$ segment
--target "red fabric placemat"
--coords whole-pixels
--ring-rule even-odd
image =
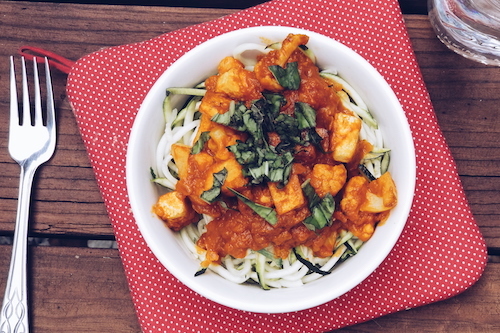
[[[323,332],[369,320],[383,315],[445,299],[460,293],[476,282],[482,273],[486,262],[486,246],[469,208],[452,156],[440,130],[408,37],[397,0],[324,1],[320,0],[275,0],[213,21],[165,34],[140,43],[109,48],[90,54],[77,61],[68,78],[67,91],[113,226],[139,320],[144,332]],[[159,262],[148,248],[140,234],[130,210],[125,181],[125,158],[130,129],[142,101],[155,81],[176,59],[195,46],[213,37],[236,29],[262,25],[284,25],[310,30],[338,40],[362,55],[383,75],[395,92],[406,113],[414,138],[417,157],[417,179],[415,200],[406,226],[395,248],[377,270],[350,292],[326,304],[304,311],[282,314],[259,314],[236,310],[213,303],[190,290],[172,276]]]

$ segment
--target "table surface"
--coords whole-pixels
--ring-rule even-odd
[[[90,247],[88,240],[113,240],[113,232],[71,109],[65,94],[66,75],[54,70],[53,78],[58,118],[58,145],[54,157],[40,169],[34,182],[30,234],[35,238],[29,252],[32,323],[35,332],[140,332],[118,251],[114,248]],[[400,0],[406,25],[441,127],[457,164],[460,176],[474,215],[488,246],[489,258],[485,273],[476,284],[461,294],[450,299],[390,315],[339,330],[343,332],[500,332],[500,191],[500,68],[489,67],[469,61],[450,51],[436,39],[425,14],[425,1]],[[219,0],[212,8],[54,3],[40,2],[0,1],[0,107],[1,111],[0,132],[0,236],[12,236],[17,204],[19,167],[9,156],[7,149],[8,127],[8,55],[14,55],[20,45],[32,45],[47,49],[74,60],[104,47],[142,41],[170,31],[230,14],[238,10]],[[4,291],[10,258],[11,245],[0,245],[0,290]],[[255,4],[259,1],[249,0],[240,6]],[[196,5],[196,0],[185,4]]]

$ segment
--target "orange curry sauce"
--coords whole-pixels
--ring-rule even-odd
[[[307,43],[308,37],[304,35],[290,35],[283,41],[281,49],[272,51],[260,58],[253,71],[246,70],[241,62],[231,57],[224,58],[220,63],[217,74],[205,80],[207,92],[200,106],[202,117],[199,133],[210,131],[210,139],[199,154],[189,154],[190,148],[179,144],[172,145],[172,154],[179,169],[179,181],[169,203],[170,207],[178,205],[183,212],[176,217],[168,216],[167,208],[159,202],[153,209],[172,229],[179,230],[186,225],[198,221],[198,214],[207,214],[214,219],[207,224],[207,230],[196,244],[206,252],[206,260],[202,265],[206,267],[212,262],[217,263],[227,254],[240,259],[247,255],[248,249],[257,250],[272,246],[276,257],[286,258],[292,248],[302,244],[311,248],[317,257],[332,256],[338,232],[342,229],[348,230],[363,241],[370,238],[377,223],[388,216],[389,209],[377,212],[362,210],[367,192],[387,191],[387,186],[369,183],[364,177],[359,175],[358,165],[363,156],[373,148],[370,143],[356,139],[353,150],[348,159],[338,158],[332,151],[344,139],[334,120],[337,114],[352,116],[343,106],[337,94],[341,87],[320,76],[318,66],[298,47]],[[293,116],[295,102],[307,102],[316,112],[316,131],[322,138],[320,150],[315,145],[297,146],[289,182],[282,188],[273,183],[249,186],[248,181],[241,173],[242,168],[233,155],[226,147],[246,139],[245,134],[211,121],[213,114],[227,112],[231,101],[242,102],[249,106],[251,102],[262,97],[263,92],[281,93],[287,101],[280,111]],[[311,214],[300,184],[309,179],[320,198],[328,192],[335,196],[336,206],[332,225],[314,231],[310,230],[301,222]],[[286,90],[278,84],[268,67],[276,64],[284,67],[291,62],[297,62],[301,80],[299,90]],[[278,214],[278,223],[272,225],[256,214],[229,191],[227,187],[236,190],[258,204],[275,208]],[[229,171],[222,190],[224,205],[219,201],[210,204],[200,198],[201,194],[212,187],[214,174],[224,168]],[[269,144],[276,145],[280,138],[270,132],[268,139]],[[395,206],[395,188],[388,189],[394,192],[393,202],[384,201],[387,207]]]

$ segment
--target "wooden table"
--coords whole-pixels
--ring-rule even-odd
[[[66,76],[54,70],[53,77],[58,117],[58,146],[54,157],[39,170],[33,195],[31,226],[31,236],[47,239],[51,246],[30,246],[30,278],[33,332],[140,332],[117,249],[110,248],[88,248],[87,239],[113,240],[113,232],[97,187],[90,164],[65,93]],[[410,36],[442,129],[458,165],[459,172],[474,214],[487,242],[490,256],[488,265],[482,278],[467,291],[451,299],[387,316],[339,331],[389,332],[500,332],[500,185],[500,68],[487,67],[462,58],[450,51],[437,40],[425,15],[405,14],[425,10],[425,0],[414,1],[402,0],[401,4]],[[8,55],[13,55],[21,44],[39,46],[75,60],[100,48],[145,40],[173,30],[233,13],[235,9],[91,5],[0,1],[0,167],[0,236],[12,235],[16,211],[19,168],[10,158],[7,151],[8,125]],[[0,244],[0,290],[4,290],[12,246]]]

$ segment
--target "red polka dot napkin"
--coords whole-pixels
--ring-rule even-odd
[[[486,262],[485,244],[468,206],[452,157],[440,130],[410,44],[398,3],[394,0],[325,1],[321,0],[275,0],[213,21],[179,30],[136,44],[113,47],[85,56],[76,63],[69,75],[67,90],[114,229],[139,321],[144,332],[322,332],[358,323],[390,313],[449,298],[468,288],[480,277]],[[310,30],[338,40],[362,55],[384,76],[399,98],[412,129],[417,156],[417,179],[415,200],[406,226],[395,248],[379,268],[362,283],[346,294],[326,304],[304,311],[282,314],[258,314],[236,310],[215,304],[190,290],[173,277],[156,259],[143,240],[130,210],[125,183],[125,159],[129,133],[140,104],[157,78],[179,57],[197,45],[215,36],[237,29],[260,25],[285,25]]]

